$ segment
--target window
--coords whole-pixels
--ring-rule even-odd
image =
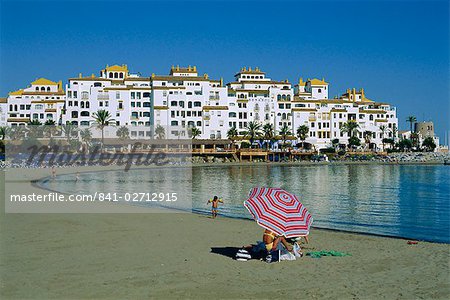
[[[90,113],[89,115],[89,111],[82,111],[80,114],[80,116],[85,117],[89,117]]]
[[[178,126],[178,121],[174,120],[175,121],[171,121],[171,126]]]

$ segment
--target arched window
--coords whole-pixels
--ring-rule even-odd
[[[35,113],[33,115],[33,120],[37,120],[38,119],[38,115],[39,114]]]
[[[50,92],[50,87],[47,87],[47,92]]]
[[[150,93],[148,92],[144,92],[143,95],[144,98],[149,98],[150,97]]]
[[[89,101],[86,101],[86,108],[90,108],[90,104]]]
[[[188,108],[192,108],[192,102],[188,102]]]
[[[13,105],[11,103],[10,107],[10,111],[13,111]]]
[[[373,121],[373,115],[369,115],[369,120],[372,121]]]
[[[197,127],[201,127],[201,121],[197,121]]]
[[[319,87],[318,92],[321,93],[321,89]]]
[[[119,76],[121,78],[123,78],[123,73],[120,73]]]
[[[74,125],[78,126],[78,121],[72,121],[71,124]]]
[[[113,78],[113,73],[111,71],[109,74],[109,78]]]
[[[36,91],[39,91],[39,87],[36,87]]]
[[[282,115],[282,119],[285,120],[286,118],[286,113],[283,113]]]
[[[41,91],[44,92],[45,92],[45,87],[41,87]]]
[[[78,118],[78,111],[72,111],[72,118]]]
[[[278,95],[277,98],[278,101],[282,100],[281,99],[281,95]]]
[[[89,111],[82,111],[80,114],[80,116],[85,117],[89,117],[90,113],[89,115]]]
[[[99,82],[95,82],[94,85],[94,87],[100,87],[103,85]]]
[[[116,71],[114,74],[114,78],[118,78],[118,73]]]
[[[287,95],[287,100],[290,101],[291,99],[290,95]]]
[[[188,123],[188,127],[195,127],[195,122],[193,121],[189,121]]]
[[[282,95],[282,100],[285,101],[286,99],[286,95]]]

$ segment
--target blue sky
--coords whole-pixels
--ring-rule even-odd
[[[367,1],[227,1],[134,1],[1,1],[0,96],[6,96],[9,91],[22,88],[38,77],[65,81],[81,72],[86,75],[97,72],[107,64],[127,64],[132,72],[140,72],[144,75],[168,73],[170,65],[196,65],[201,73],[207,72],[213,78],[223,77],[227,83],[242,66],[258,66],[270,77],[277,80],[288,79],[294,83],[300,78],[324,77],[330,84],[330,96],[341,94],[348,88],[364,88],[368,98],[397,105],[400,128],[408,128],[405,120],[408,115],[414,115],[420,120],[434,120],[437,131],[443,141],[444,132],[449,130],[449,1]]]

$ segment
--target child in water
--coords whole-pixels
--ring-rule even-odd
[[[207,204],[212,203],[212,218],[216,218],[217,216],[219,202],[222,203],[224,203],[222,199],[220,199],[216,196],[213,197],[215,198],[208,200]]]

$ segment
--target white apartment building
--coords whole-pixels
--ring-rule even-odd
[[[396,114],[396,108],[388,104],[376,102],[366,98],[363,88],[357,92],[356,89],[349,90],[340,97],[333,99],[328,99],[328,83],[321,81],[322,86],[317,85],[317,94],[324,98],[316,98],[313,96],[314,92],[314,84],[312,84],[313,88],[307,92],[302,92],[303,90],[308,91],[307,87],[309,82],[314,81],[319,84],[317,79],[309,80],[305,83],[300,79],[299,83],[296,87],[297,93],[294,98],[293,113],[293,130],[304,124],[309,127],[310,131],[306,141],[319,149],[329,147],[333,139],[338,139],[340,144],[344,145],[348,144],[349,133],[341,131],[343,124],[352,119],[359,124],[358,132],[358,136],[363,144],[381,149],[383,138],[394,138],[394,128],[398,128],[398,120]],[[384,132],[379,128],[385,127]],[[325,89],[326,94],[322,94]]]
[[[105,132],[105,137],[110,138],[115,138],[117,126],[131,126],[137,129],[130,131],[131,137],[150,137],[150,106],[151,87],[149,78],[141,77],[136,74],[130,74],[126,65],[113,65],[101,70],[99,76],[91,75],[84,78],[81,74],[76,78],[70,78],[66,87],[67,98],[63,120],[64,125],[68,123],[79,126],[80,130],[95,125],[94,117],[94,113],[100,110],[105,110],[110,113],[112,122],[116,127],[108,127]]]
[[[62,81],[54,82],[44,78],[40,78],[31,83],[29,87],[9,93],[7,100],[6,120],[8,125],[11,126],[25,125],[34,120],[36,120],[44,124],[48,120],[54,121],[56,124],[61,123],[61,119],[66,96],[62,86]]]
[[[190,129],[196,126],[201,132],[200,139],[226,139],[228,130],[234,126],[239,134],[243,135],[250,121],[273,124],[277,135],[282,126],[287,125],[295,136],[298,126],[305,125],[310,129],[306,142],[318,149],[330,147],[333,139],[338,139],[340,144],[348,144],[349,134],[341,130],[343,125],[349,120],[353,120],[359,124],[358,135],[362,144],[380,149],[384,138],[393,138],[394,128],[399,128],[395,107],[368,99],[363,90],[349,89],[339,97],[329,99],[329,84],[323,79],[309,79],[305,81],[301,78],[294,87],[288,80],[276,81],[268,78],[264,72],[258,68],[244,67],[235,76],[235,80],[225,85],[222,79],[216,80],[210,79],[207,73],[200,76],[196,66],[181,67],[172,66],[168,75],[154,75],[143,77],[129,72],[127,65],[112,65],[100,70],[99,75],[81,76],[69,79],[64,93],[61,82],[56,83],[43,78],[33,81],[30,87],[13,92],[1,104],[7,114],[5,118],[8,125],[23,125],[35,119],[43,123],[47,120],[54,120],[59,124],[72,124],[84,128],[92,128],[94,124],[94,113],[99,110],[108,110],[115,128],[108,128],[105,133],[105,138],[116,138],[116,129],[121,126],[129,126],[131,138],[151,138],[155,136],[154,127],[163,126],[165,138],[176,139],[190,138]],[[386,128],[383,134],[382,125]]]
[[[285,122],[290,127],[292,126],[291,109],[293,96],[293,92],[291,85],[288,81],[274,81],[269,78],[266,78],[265,73],[258,68],[253,69],[249,67],[248,69],[244,67],[235,76],[235,81],[227,84],[228,90],[228,105],[230,108],[228,124],[229,128],[235,127],[239,133],[243,132],[250,121],[255,121],[264,124],[269,123],[273,124],[276,131],[280,129]]]
[[[169,75],[158,75],[152,74],[151,78],[152,98],[154,104],[150,123],[156,127],[161,126],[166,130],[165,134],[166,138],[188,138],[189,134],[189,129],[195,127],[201,131],[201,136],[198,138],[209,139],[226,139],[226,133],[229,128],[228,123],[228,114],[229,110],[227,88],[223,85],[223,81],[210,79],[208,75],[199,76],[196,66],[189,66],[185,68],[177,66],[172,66]]]

